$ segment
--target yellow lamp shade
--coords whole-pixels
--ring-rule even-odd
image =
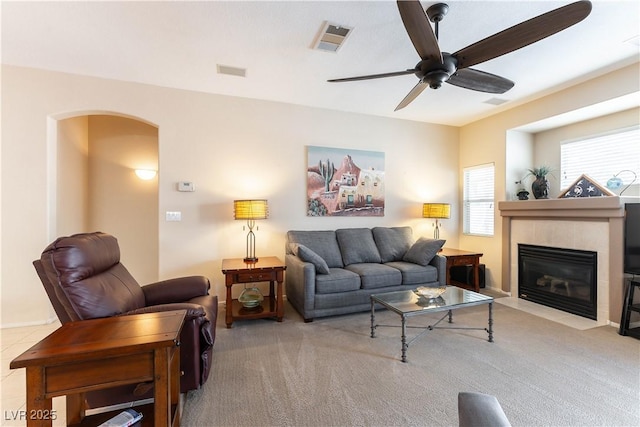
[[[268,218],[268,207],[267,200],[234,200],[234,219],[239,220],[251,220],[264,219]]]
[[[437,218],[435,219],[444,218],[450,218],[450,204],[442,203],[423,203],[423,218]]]

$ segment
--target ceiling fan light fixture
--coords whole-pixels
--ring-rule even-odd
[[[349,34],[352,32],[353,28],[331,23],[324,21],[314,41],[312,48],[318,50],[329,52],[337,52],[344,43]]]

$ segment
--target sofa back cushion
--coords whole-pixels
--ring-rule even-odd
[[[79,320],[117,315],[145,306],[145,299],[142,289],[120,261],[120,253],[117,238],[102,232],[78,234],[59,238],[49,245],[43,252],[40,259],[47,278],[52,284],[58,298],[72,320]]]
[[[342,259],[345,265],[361,263],[380,263],[381,259],[380,254],[374,240],[371,229],[367,228],[350,228],[348,229],[340,229],[336,230],[336,235],[339,247],[342,255]]]
[[[411,227],[406,226],[404,227],[376,227],[372,229],[373,236],[383,263],[398,261],[402,260],[404,255],[409,249],[413,242],[412,231]]]
[[[293,230],[287,232],[287,243],[297,243],[305,246],[318,255],[324,260],[329,268],[342,268],[344,265],[336,237],[336,233],[332,230],[310,231],[297,231]]]

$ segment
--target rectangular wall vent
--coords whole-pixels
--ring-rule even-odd
[[[242,77],[246,77],[246,69],[242,68],[235,67],[217,64],[217,73],[219,74],[223,74]]]
[[[485,101],[483,101],[484,103],[497,106],[505,103],[509,101],[510,100],[499,98],[494,98],[496,97],[492,98],[491,98]]]
[[[337,52],[353,29],[345,26],[330,23],[325,20],[315,40],[312,48],[314,49],[331,52]]]

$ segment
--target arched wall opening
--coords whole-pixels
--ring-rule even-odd
[[[117,113],[92,111],[61,115],[50,119],[48,128],[49,188],[49,239],[82,232],[101,231],[114,235],[118,239],[123,263],[141,284],[158,280],[159,269],[158,204],[158,174],[152,179],[142,180],[135,173],[136,169],[158,170],[158,127],[145,120]]]

